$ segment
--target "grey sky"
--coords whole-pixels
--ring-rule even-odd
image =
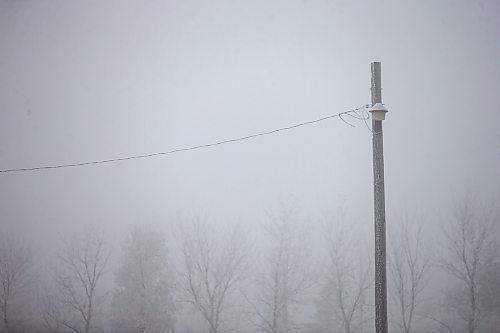
[[[385,125],[386,196],[389,215],[411,207],[433,212],[467,189],[482,196],[498,196],[500,185],[500,113],[496,104],[500,91],[500,1],[124,1],[0,0],[0,169],[104,159],[173,149],[245,135],[341,112],[370,102],[370,61],[382,61],[383,99],[390,111]],[[356,210],[353,215],[371,222],[372,202],[371,135],[360,121],[354,129],[335,118],[315,125],[264,138],[163,157],[105,165],[0,175],[0,226],[25,231],[29,237],[46,240],[54,230],[65,231],[88,223],[109,226],[126,226],[143,220],[158,224],[197,209],[215,217],[254,220],[280,200],[293,200],[308,214],[336,208],[339,201]]]

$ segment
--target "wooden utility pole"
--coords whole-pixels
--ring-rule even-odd
[[[374,183],[374,216],[375,238],[375,325],[376,333],[388,333],[387,314],[387,285],[386,262],[386,230],[385,207],[384,172],[383,149],[383,136],[382,121],[378,120],[372,119],[373,145],[373,161]],[[371,90],[372,106],[378,103],[382,103],[381,84],[381,62],[371,62]]]

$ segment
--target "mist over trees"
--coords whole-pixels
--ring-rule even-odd
[[[322,222],[322,229],[326,251],[326,258],[324,272],[321,280],[320,295],[317,305],[318,323],[322,330],[349,333],[363,331],[364,325],[373,316],[370,312],[370,297],[368,293],[373,283],[373,267],[370,253],[364,244],[362,238],[356,239],[354,234],[350,230],[344,214],[341,210],[335,219],[328,215]]]
[[[175,301],[173,293],[176,287],[173,265],[170,258],[165,236],[158,230],[152,227],[134,227],[126,237],[121,245],[121,258],[115,274],[115,280],[116,288],[112,293],[110,305],[110,328],[112,332],[163,332],[167,333],[174,332],[175,316]]]
[[[405,333],[409,333],[414,331],[412,327],[414,323],[422,320],[425,316],[425,300],[424,290],[430,278],[429,274],[431,269],[432,247],[429,241],[425,239],[423,231],[424,225],[421,218],[412,218],[406,216],[394,234],[393,248],[389,255],[389,263],[388,268],[392,281],[391,295],[394,307],[394,312],[393,321],[399,331]]]
[[[0,242],[0,312],[2,319],[3,329],[7,332],[12,332],[23,327],[27,318],[29,303],[27,292],[31,281],[34,268],[34,257],[31,249],[27,244],[23,244],[14,238],[7,238],[7,235],[0,235]]]
[[[494,307],[484,307],[488,302],[490,292],[498,292],[494,285],[488,285],[492,280],[497,282],[495,275],[495,262],[491,260],[494,253],[498,254],[499,239],[496,235],[499,225],[498,216],[498,206],[484,207],[469,197],[465,197],[455,205],[453,214],[445,227],[446,252],[441,261],[442,266],[451,278],[457,282],[452,289],[448,290],[447,298],[450,311],[466,326],[466,333],[479,332],[485,327]],[[489,263],[492,268],[488,275]]]
[[[86,230],[83,235],[79,235],[63,241],[63,247],[56,257],[54,265],[51,270],[51,275],[53,282],[53,289],[52,294],[45,296],[45,307],[44,320],[46,328],[51,332],[70,331],[81,333],[87,333],[101,330],[102,325],[99,321],[99,317],[105,298],[105,292],[101,290],[102,277],[106,270],[111,253],[109,242],[105,233],[97,230]]]
[[[263,332],[270,333],[303,332],[307,333],[334,332],[352,333],[373,331],[373,254],[369,241],[352,226],[352,219],[343,209],[316,217],[306,217],[295,205],[287,204],[265,213],[253,229],[245,229],[229,224],[216,224],[205,216],[178,220],[175,227],[167,230],[154,226],[134,226],[113,244],[107,234],[95,228],[61,239],[58,251],[44,263],[35,262],[32,248],[20,240],[2,239],[0,257],[2,332],[136,332],[140,333],[205,332]],[[424,219],[408,214],[395,220],[389,237],[388,282],[391,331],[405,333],[416,332],[498,332],[500,320],[500,278],[498,205],[477,202],[468,196],[450,209],[449,217],[439,218],[442,227],[429,239],[429,216]],[[442,241],[433,245],[435,239]]]
[[[206,323],[208,333],[217,333],[229,329],[229,324],[227,316],[235,302],[234,296],[243,281],[249,273],[247,263],[249,252],[247,240],[244,234],[239,230],[222,230],[218,232],[209,226],[206,220],[193,220],[185,224],[181,230],[180,240],[181,264],[179,280],[182,290],[182,300],[201,314]]]
[[[0,257],[2,332],[163,332],[263,332],[274,333],[297,332],[337,332],[352,333],[373,331],[373,267],[370,243],[351,226],[352,221],[343,209],[335,213],[305,218],[300,210],[289,203],[264,214],[253,230],[227,225],[215,225],[206,217],[182,219],[171,231],[151,226],[134,226],[113,246],[107,234],[97,229],[88,229],[82,234],[63,238],[55,256],[43,265],[45,269],[35,270],[34,254],[29,245],[17,240],[2,239]],[[500,275],[498,227],[498,205],[479,203],[467,197],[455,205],[434,238],[442,239],[439,252],[427,236],[429,224],[411,215],[401,216],[390,235],[390,249],[388,258],[390,322],[392,331],[404,333],[417,332],[496,332],[500,318]],[[45,276],[44,283],[32,278],[35,272]]]
[[[244,295],[250,308],[248,312],[249,318],[258,332],[275,333],[299,331],[304,328],[304,319],[300,314],[301,305],[305,300],[305,295],[314,284],[316,279],[313,255],[310,244],[312,229],[312,225],[300,215],[299,211],[293,207],[283,205],[277,212],[268,212],[266,218],[260,226],[264,235],[265,242],[263,246],[264,252],[259,261],[259,267],[255,267],[254,284],[251,295]]]

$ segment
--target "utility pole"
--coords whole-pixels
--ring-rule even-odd
[[[385,207],[384,172],[383,149],[383,136],[382,121],[385,117],[386,108],[383,108],[381,89],[381,62],[371,62],[371,87],[372,109],[376,109],[376,104],[382,107],[385,111],[382,112],[383,117],[376,117],[376,112],[372,110],[373,153],[374,193],[374,217],[375,239],[375,325],[376,333],[388,333],[387,314],[387,285],[386,262],[386,230]]]

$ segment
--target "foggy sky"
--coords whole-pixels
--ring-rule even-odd
[[[158,152],[247,135],[329,115],[370,103],[370,62],[382,61],[383,100],[390,112],[384,124],[387,211],[390,217],[408,209],[418,209],[434,215],[467,189],[485,200],[498,199],[500,184],[500,113],[497,102],[500,91],[500,2],[494,1],[125,1],[0,0],[0,169],[78,162]],[[213,217],[251,223],[260,219],[263,212],[282,200],[295,202],[307,215],[337,208],[339,202],[352,209],[354,216],[372,229],[372,174],[371,135],[362,122],[353,122],[355,129],[336,119],[271,136],[205,149],[134,161],[75,168],[0,174],[0,229],[19,232],[40,244],[59,234],[91,224],[120,231],[135,223],[164,224],[192,211],[202,211]]]

